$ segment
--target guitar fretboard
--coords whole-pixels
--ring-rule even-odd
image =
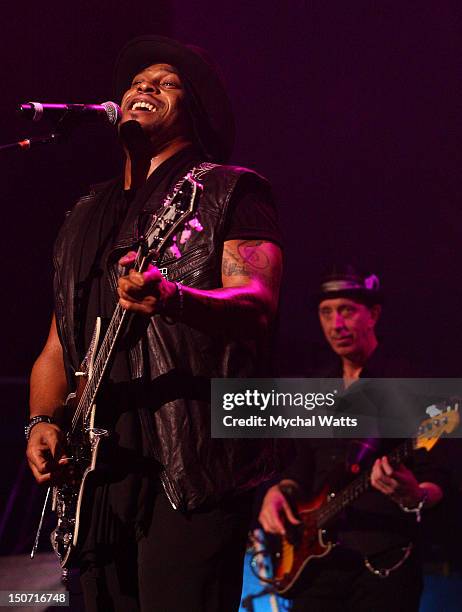
[[[113,353],[116,342],[124,326],[125,319],[127,318],[127,311],[117,304],[110,322],[108,329],[99,349],[93,365],[92,374],[84,390],[72,420],[72,432],[76,429],[82,416],[85,423],[89,414],[104,375]],[[142,270],[142,265],[138,267]]]
[[[340,512],[357,499],[371,487],[369,471],[366,471],[355,479],[340,492],[333,497],[318,510],[316,516],[318,527],[321,528],[334,518]],[[404,442],[387,455],[391,462],[399,464],[411,455],[415,447],[415,440],[404,440]]]

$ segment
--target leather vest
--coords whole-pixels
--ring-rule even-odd
[[[157,315],[151,318],[140,339],[130,349],[131,379],[143,381],[143,405],[139,412],[152,454],[162,466],[161,480],[167,497],[175,508],[190,510],[251,488],[273,475],[278,467],[274,441],[258,439],[212,439],[210,431],[210,378],[233,377],[253,377],[269,375],[264,366],[269,351],[264,338],[233,339],[221,334],[208,334],[181,323],[170,324]],[[267,186],[265,179],[245,168],[201,163],[197,177],[204,187],[198,204],[198,217],[204,231],[194,231],[177,258],[166,251],[158,265],[170,280],[201,289],[213,289],[221,286],[221,264],[226,217],[232,194],[239,181],[255,181]],[[55,275],[55,303],[58,332],[63,346],[69,379],[79,366],[75,338],[75,281],[73,274],[75,253],[79,253],[82,233],[87,231],[105,184],[81,198],[67,218],[56,240],[54,253]],[[131,228],[124,235],[120,235],[113,249],[113,261],[133,246],[137,239],[136,232]],[[120,272],[116,262],[109,271],[115,302],[117,278]]]

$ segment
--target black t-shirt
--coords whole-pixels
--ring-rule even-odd
[[[225,229],[225,240],[241,239],[246,240],[257,239],[271,241],[282,247],[282,238],[278,223],[276,207],[272,194],[265,186],[254,181],[249,185],[249,180],[244,179],[240,180],[234,191],[230,204],[230,210]]]

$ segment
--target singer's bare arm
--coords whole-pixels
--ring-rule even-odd
[[[67,393],[67,382],[65,372],[62,348],[58,336],[55,317],[53,316],[47,341],[42,351],[33,366],[30,382],[30,416],[47,415],[53,417],[65,400]],[[27,458],[31,469],[36,480],[41,483],[49,480],[53,471],[59,468],[60,462],[64,464],[64,441],[62,432],[56,424],[40,423],[32,428],[27,448]]]
[[[231,240],[225,242],[222,258],[222,287],[209,290],[201,290],[190,287],[183,287],[183,304],[180,313],[178,309],[178,298],[176,285],[163,277],[153,265],[143,274],[131,271],[119,280],[119,293],[121,306],[129,310],[151,316],[162,310],[174,318],[180,318],[186,324],[209,333],[224,333],[236,336],[252,337],[266,331],[276,312],[282,268],[282,255],[280,247],[270,241],[256,240]],[[130,265],[134,258],[134,254],[130,253],[119,262],[123,265]]]

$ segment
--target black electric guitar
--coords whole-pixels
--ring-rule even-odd
[[[104,378],[109,371],[115,348],[127,325],[130,315],[118,303],[103,339],[101,339],[101,319],[97,319],[90,347],[78,373],[77,390],[67,398],[66,406],[74,408],[71,423],[66,433],[67,453],[70,458],[72,474],[65,482],[52,488],[52,508],[57,514],[57,524],[51,535],[52,545],[64,570],[73,565],[83,537],[82,522],[91,507],[92,499],[90,482],[98,468],[98,450],[102,440],[110,435],[109,431],[96,427],[96,399]],[[187,234],[193,228],[199,226],[191,218],[194,213],[202,186],[196,179],[193,170],[179,182],[154,217],[144,239],[140,241],[134,268],[142,273],[150,263],[155,265],[171,242],[172,237],[184,228]]]
[[[266,568],[269,556],[273,569],[273,578],[257,574],[261,581],[271,583],[278,593],[286,595],[295,584],[304,569],[311,560],[326,556],[336,544],[328,540],[326,529],[342,511],[371,487],[369,471],[365,471],[339,492],[334,493],[327,486],[313,499],[305,503],[296,504],[296,515],[302,523],[298,526],[290,526],[287,530],[287,535],[277,538],[278,544],[275,550],[264,549],[255,553],[252,565]],[[411,455],[414,450],[425,448],[429,452],[444,433],[449,434],[459,426],[459,402],[454,402],[452,406],[447,406],[445,411],[438,415],[424,420],[418,429],[416,438],[405,441],[387,455],[393,464],[399,464]]]

